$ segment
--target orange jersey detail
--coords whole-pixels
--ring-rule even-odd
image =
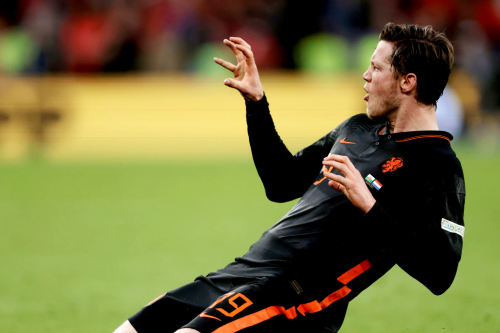
[[[209,308],[213,308],[216,305],[224,300],[230,296],[234,294],[234,292],[231,292],[216,300]]]
[[[289,319],[293,319],[297,317],[296,309],[293,307],[287,310],[283,307],[277,306],[271,306],[264,309],[236,320],[223,326],[212,332],[213,333],[233,333],[252,326],[256,325],[272,318],[278,315],[283,314]]]
[[[271,306],[257,312],[253,313],[222,326],[211,333],[234,333],[244,329],[258,324],[282,314],[289,319],[295,319],[297,316],[297,311],[302,314],[319,312],[332,304],[348,295],[352,290],[345,285],[360,275],[372,266],[368,260],[365,260],[340,276],[337,280],[344,284],[344,286],[338,290],[332,293],[320,302],[316,300],[308,303],[299,305],[297,308],[293,307],[286,309],[281,306]],[[232,299],[237,297],[240,294],[236,294]]]
[[[379,131],[378,135],[382,135],[386,128],[387,127],[384,127],[380,130],[382,131]]]
[[[318,302],[317,300],[304,304],[299,305],[297,309],[303,316],[307,313],[313,313],[318,312],[322,310],[330,305],[336,301],[341,299],[346,296],[351,292],[351,289],[345,286],[340,289],[329,295],[321,302]]]
[[[324,181],[327,177],[324,177],[318,181],[314,182],[313,185],[317,185]],[[332,166],[328,169],[325,168],[327,167],[323,167],[322,171],[325,172],[331,172],[333,168],[333,166]]]
[[[385,168],[381,171],[384,173],[391,172],[395,171],[400,168],[404,165],[402,158],[398,157],[392,157],[390,160],[386,161],[386,163],[381,167]]]
[[[240,293],[239,293],[229,299],[229,303],[236,309],[229,313],[228,312],[221,308],[217,308],[215,309],[228,317],[233,317],[254,303],[244,295]],[[245,302],[245,303],[239,306],[233,301],[237,299],[238,298],[242,298]]]
[[[370,268],[371,266],[370,262],[368,260],[364,260],[364,261],[354,267],[339,277],[337,280],[344,284],[346,284],[353,280],[353,279],[357,277]]]
[[[441,138],[446,140],[450,142],[451,141],[448,137],[440,135],[419,135],[421,136],[416,136],[405,139],[400,140],[396,140],[396,142],[404,142],[417,139],[424,138]]]
[[[348,137],[343,138],[340,142],[340,143],[347,144],[357,144],[355,142],[351,142],[344,140]]]
[[[219,320],[217,321],[221,321],[222,320],[214,316],[208,315],[204,312],[201,314],[200,313],[200,317],[204,317]]]

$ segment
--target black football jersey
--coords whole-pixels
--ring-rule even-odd
[[[266,276],[296,281],[304,291],[308,288],[315,289],[349,290],[342,298],[347,303],[396,264],[436,294],[442,294],[452,283],[460,260],[465,229],[464,225],[465,183],[461,165],[450,145],[451,134],[441,131],[427,131],[390,133],[386,121],[372,120],[365,114],[353,116],[313,144],[292,156],[275,131],[266,97],[258,102],[247,102],[247,123],[253,158],[269,200],[280,202],[301,198],[295,206],[280,220],[268,229],[246,254],[238,258],[219,272],[249,277]],[[344,194],[329,187],[328,179],[324,178],[322,160],[330,153],[347,156],[360,172],[367,186],[376,200],[375,206],[365,215],[352,205]],[[336,169],[330,171],[340,174]]]

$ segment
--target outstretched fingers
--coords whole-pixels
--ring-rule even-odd
[[[244,57],[241,51],[238,50],[235,43],[227,39],[224,39],[223,42],[226,46],[228,46],[235,55],[237,59],[238,63],[239,62],[244,60]]]
[[[233,72],[234,75],[234,79],[226,79],[223,83],[227,86],[238,90],[246,100],[259,101],[264,95],[264,94],[258,73],[258,71],[250,45],[242,39],[238,37],[231,37],[229,40],[225,39],[224,44],[231,48],[231,49],[238,59],[238,64],[234,65],[223,60],[222,59],[214,58],[215,62]]]
[[[250,49],[245,46],[241,45],[236,45],[236,48],[242,52],[245,57],[246,62],[249,69],[254,67],[255,65],[255,63],[253,53]]]
[[[215,57],[214,56],[214,61],[221,66],[227,69],[232,72],[234,72],[236,68],[236,66],[229,62],[219,58]]]
[[[230,37],[230,41],[231,41],[237,44],[245,46],[249,49],[251,50],[251,48],[250,44],[249,44],[241,38],[239,37]]]
[[[232,79],[225,79],[224,81],[224,85],[238,90],[244,93],[246,90],[243,84],[239,81]]]

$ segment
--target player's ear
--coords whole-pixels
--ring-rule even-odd
[[[401,77],[400,82],[400,86],[403,93],[409,93],[416,88],[417,82],[417,77],[414,73],[410,73]]]

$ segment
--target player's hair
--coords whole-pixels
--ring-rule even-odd
[[[391,65],[394,69],[394,75],[396,78],[413,72],[417,77],[416,97],[417,101],[427,105],[436,105],[437,101],[442,95],[448,80],[454,60],[454,50],[450,40],[446,37],[444,33],[434,31],[431,26],[422,26],[406,24],[402,25],[398,25],[393,23],[386,23],[378,39],[394,43],[394,49],[391,59]]]

